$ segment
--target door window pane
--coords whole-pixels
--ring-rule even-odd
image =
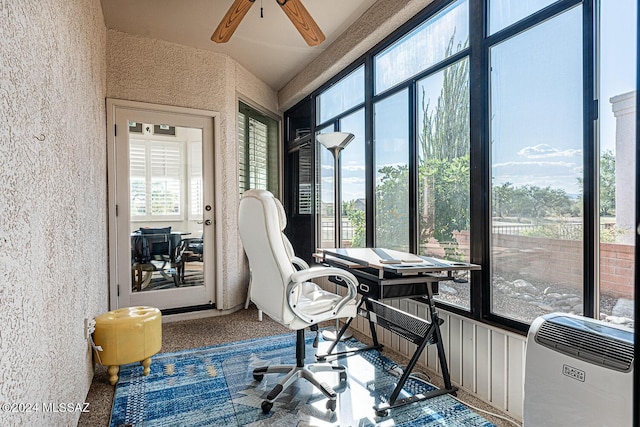
[[[317,97],[318,123],[322,123],[355,106],[364,102],[364,66],[362,66],[332,86]]]
[[[469,117],[469,62],[466,58],[418,82],[417,90],[418,102],[418,115],[419,185],[419,253],[424,255],[469,262],[470,258],[469,235],[470,210]],[[469,309],[470,308],[468,275],[465,271],[464,280],[441,283],[438,299]]]
[[[202,129],[141,123],[141,126],[130,126],[129,139],[130,226],[132,292],[153,291],[175,288],[179,286],[203,286],[203,233],[202,226],[204,189]]]
[[[374,57],[375,93],[378,94],[395,85],[402,82],[467,47],[469,38],[469,16],[467,0],[458,0],[431,18],[383,51]]]
[[[342,208],[342,247],[365,247],[366,192],[365,187],[365,163],[364,110],[362,109],[340,120],[340,131],[353,133],[355,137],[341,153],[342,178],[341,190]]]
[[[492,34],[518,21],[527,17],[532,14],[557,1],[558,0],[489,0],[489,34]]]
[[[614,2],[601,2],[600,77],[600,127],[600,234],[599,257],[600,263],[599,292],[600,318],[634,328],[633,304],[634,300],[635,214],[637,191],[635,187],[636,166],[635,149],[636,83],[635,79],[637,52],[636,48],[637,32],[637,2],[633,0],[618,0]]]
[[[492,237],[491,244],[492,286],[492,312],[526,322],[551,311],[583,313],[583,216],[582,212],[583,176],[582,8],[579,6],[490,48],[491,76],[491,107]]]
[[[404,89],[396,94],[376,103],[374,107],[374,139],[376,182],[375,195],[375,246],[404,251],[409,251],[409,218],[408,167],[409,155],[408,132],[408,91]]]

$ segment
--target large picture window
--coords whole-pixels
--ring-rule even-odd
[[[419,81],[417,86],[418,120],[417,136],[419,157],[418,168],[418,193],[419,245],[418,252],[422,254],[467,262],[470,260],[470,156],[469,113],[469,62],[466,58]],[[468,309],[470,305],[469,294],[469,285],[466,281],[459,283],[454,281],[440,287],[441,292],[438,298]]]
[[[578,6],[497,45],[490,49],[491,79],[491,113],[492,236],[491,241],[492,269],[492,312],[527,322],[552,309],[582,314],[583,300],[583,231],[584,223],[582,211],[583,191],[583,137],[582,8]]]
[[[469,39],[469,23],[468,0],[458,0],[427,20],[421,25],[375,57],[375,94],[380,93],[397,84],[402,82],[452,55],[465,47]]]
[[[633,327],[636,187],[635,128],[637,37],[636,0],[437,0],[290,111],[296,126],[316,132],[348,131],[357,137],[343,152],[341,196],[343,246],[381,247],[479,264],[483,268],[440,283],[437,304],[462,315],[525,332],[534,318],[552,312],[575,313]],[[315,208],[329,212],[333,198],[333,160],[327,152],[315,149],[316,187],[326,204]],[[297,111],[310,110],[308,124],[301,125]],[[336,224],[328,222],[326,235],[329,240]]]
[[[355,138],[342,152],[342,221],[342,247],[366,247],[366,242],[365,230],[366,226],[366,200],[365,129],[365,121],[364,108],[340,119],[340,130],[354,134]]]
[[[384,99],[374,105],[374,135],[376,180],[375,189],[375,241],[377,246],[403,251],[409,251],[409,176],[408,172],[409,156],[408,97],[408,90],[403,90],[394,95]]]

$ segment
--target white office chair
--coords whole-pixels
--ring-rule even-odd
[[[303,377],[315,386],[329,399],[326,405],[327,409],[334,411],[336,407],[336,393],[330,386],[319,381],[313,372],[330,371],[339,373],[339,381],[346,381],[347,375],[345,367],[323,363],[305,364],[305,348],[304,329],[321,322],[338,318],[351,318],[356,316],[357,279],[353,275],[343,270],[329,267],[317,267],[307,268],[297,271],[292,262],[292,257],[282,231],[286,225],[286,219],[277,200],[270,192],[263,190],[249,190],[244,193],[239,210],[239,228],[242,242],[249,261],[251,280],[250,297],[257,307],[274,320],[297,332],[296,345],[296,365],[273,365],[254,369],[253,378],[260,382],[266,373],[282,373],[286,374],[268,395],[261,407],[264,413],[268,413],[279,395],[298,378]],[[327,276],[341,276],[347,286],[346,296],[342,296],[326,291],[309,280]]]
[[[310,267],[306,261],[296,256],[292,245],[289,240],[283,232],[287,223],[285,210],[280,201],[274,197],[273,199],[276,204],[276,207],[278,212],[281,229],[281,236],[288,256],[291,262],[298,270],[309,269]],[[251,299],[251,276],[250,279],[244,308],[248,309]],[[260,322],[263,318],[261,310],[258,310],[258,318]]]

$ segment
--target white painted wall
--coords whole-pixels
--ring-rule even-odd
[[[106,30],[99,0],[19,0],[0,3],[0,403],[84,403],[93,376],[91,351],[84,337],[84,318],[95,316],[107,310],[108,292],[106,147],[105,142]],[[80,412],[54,413],[8,413],[0,410],[0,426],[75,426]]]

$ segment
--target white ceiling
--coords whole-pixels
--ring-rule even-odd
[[[133,34],[227,54],[275,90],[279,90],[316,57],[369,8],[374,4],[376,0],[302,0],[303,4],[316,21],[326,36],[324,43],[316,47],[309,47],[297,31],[275,0],[256,0],[228,43],[218,44],[210,41],[210,36],[234,0],[101,0],[107,28]],[[262,5],[264,17],[259,17]]]

